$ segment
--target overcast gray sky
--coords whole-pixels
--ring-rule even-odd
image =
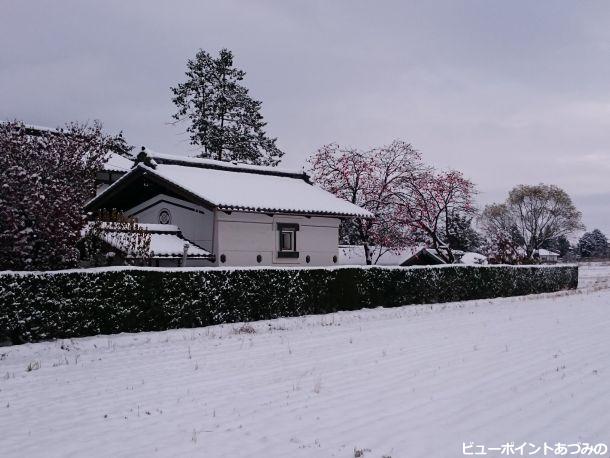
[[[368,1],[171,1],[0,1],[0,118],[54,127],[68,122],[101,119],[108,132],[124,131],[128,142],[166,153],[193,154],[183,127],[169,125],[173,111],[169,87],[183,80],[186,61],[200,48],[214,53],[224,46],[234,51],[237,65],[247,71],[246,84],[255,98],[262,100],[269,133],[286,153],[283,166],[300,167],[308,155],[323,144],[332,142],[365,148],[385,144],[398,137],[412,143],[433,166],[458,168],[479,185],[481,203],[502,199],[515,183],[555,183],[568,191],[582,210],[587,228],[599,227],[610,235],[610,1]]]

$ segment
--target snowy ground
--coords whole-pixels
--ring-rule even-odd
[[[104,456],[353,457],[363,451],[363,457],[461,457],[463,441],[494,447],[508,441],[542,443],[589,441],[610,443],[610,267],[583,268],[581,291],[576,292],[429,306],[413,306],[258,322],[251,326],[230,325],[190,330],[108,336],[0,348],[0,455],[4,457]]]

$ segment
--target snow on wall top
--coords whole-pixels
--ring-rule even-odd
[[[108,171],[127,172],[133,167],[134,163],[133,161],[123,156],[113,152],[111,152],[105,162],[103,166],[103,171]]]
[[[475,252],[466,252],[460,257],[459,263],[467,265],[487,265],[488,263],[486,256]]]
[[[112,192],[132,173],[145,171],[162,179],[196,196],[217,208],[230,211],[301,213],[340,216],[354,216],[368,218],[375,216],[368,211],[342,199],[310,183],[305,173],[267,167],[195,158],[188,158],[154,153],[149,155],[143,150],[144,156],[137,156],[140,161],[131,173],[126,174],[89,203],[102,199],[105,194]]]
[[[405,261],[421,250],[425,246],[415,246],[389,250],[386,248],[374,246],[370,247],[373,261],[378,266],[398,266]],[[339,245],[338,256],[338,265],[366,265],[366,259],[363,245]]]
[[[362,269],[379,269],[390,270],[394,269],[403,270],[434,269],[465,269],[469,268],[484,269],[509,268],[520,269],[562,269],[569,267],[579,269],[578,264],[550,264],[533,264],[519,265],[497,264],[476,265],[452,264],[413,266],[406,267],[396,266],[365,265],[357,266],[342,265],[324,266],[297,266],[285,265],[234,267],[224,267],[220,266],[208,267],[152,267],[130,266],[120,266],[89,268],[81,268],[45,271],[20,271],[8,270],[0,271],[0,276],[8,275],[27,276],[44,275],[85,274],[95,274],[105,272],[128,271],[186,272],[207,271],[226,271],[275,270],[326,270],[330,271],[355,268]]]

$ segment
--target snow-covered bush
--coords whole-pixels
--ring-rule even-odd
[[[280,269],[276,268],[204,269],[171,270],[128,267],[58,272],[0,273],[0,341],[10,339],[13,343],[123,332],[151,331],[313,314],[319,314],[380,306],[393,307],[402,305],[456,301],[557,291],[577,287],[578,268],[574,266],[450,266],[414,268],[350,267],[329,269],[317,268]]]
[[[95,195],[95,173],[101,167],[107,151],[106,139],[101,132],[101,125],[95,122],[92,126],[72,124],[61,130],[31,128],[19,122],[0,122],[0,269],[41,270],[74,267],[78,260],[77,242],[80,238],[80,233],[85,224],[85,216],[82,211],[85,202]]]

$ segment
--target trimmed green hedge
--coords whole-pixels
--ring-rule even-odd
[[[578,270],[576,266],[444,266],[420,268],[345,267],[341,268],[295,268],[191,269],[179,270],[140,268],[98,269],[45,273],[0,273],[0,340],[22,343],[42,340],[124,332],[151,331],[332,312],[381,306],[392,307],[408,304],[433,303],[550,292],[577,287]]]

